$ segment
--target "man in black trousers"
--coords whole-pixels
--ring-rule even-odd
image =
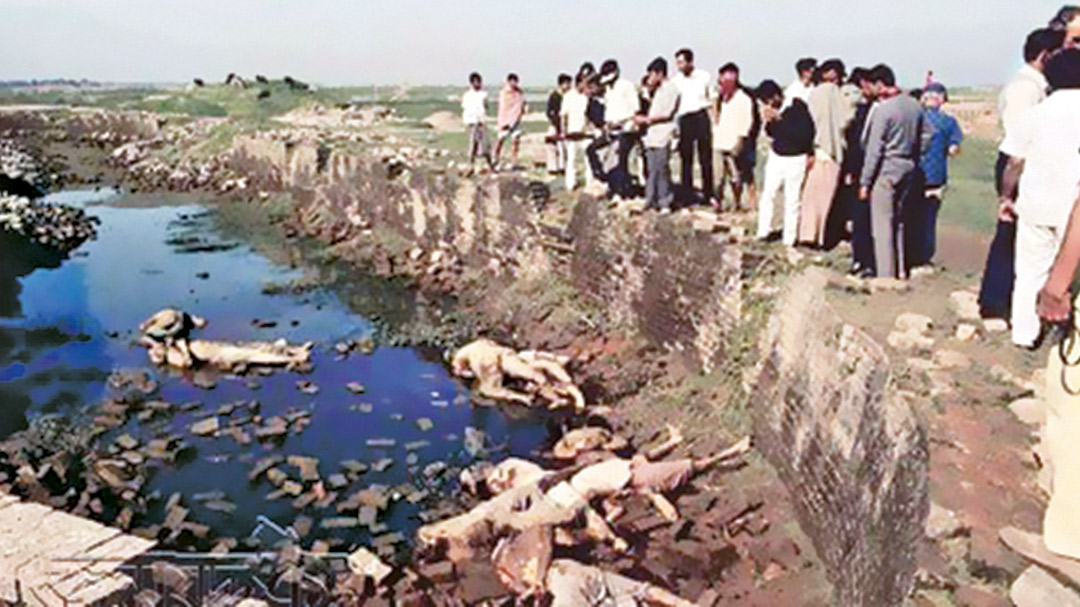
[[[677,72],[671,81],[680,92],[678,125],[679,131],[679,150],[682,168],[682,177],[681,184],[687,204],[695,201],[693,183],[693,156],[696,149],[700,166],[702,181],[702,193],[705,201],[718,208],[713,178],[712,155],[711,121],[708,111],[711,101],[710,75],[708,71],[694,68],[694,56],[692,50],[684,47],[675,53]]]

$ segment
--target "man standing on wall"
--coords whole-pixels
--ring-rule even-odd
[[[845,75],[845,65],[838,59],[830,59],[822,64],[820,71],[821,82],[810,90],[808,103],[815,128],[815,143],[814,160],[809,170],[802,196],[799,241],[817,246],[825,246],[827,224],[840,180],[840,164],[843,158],[845,144],[844,131],[853,113],[839,86]]]
[[[1039,28],[1027,37],[1023,51],[1025,63],[1000,93],[998,107],[1005,139],[1019,128],[1022,117],[1032,108],[1046,98],[1048,85],[1043,72],[1046,60],[1050,53],[1061,47],[1065,37],[1065,32]],[[1016,227],[1014,210],[1010,205],[999,206],[997,229],[988,253],[979,295],[980,312],[983,318],[1006,319],[1010,317],[1015,267],[1014,259],[1015,254]],[[1008,156],[1000,146],[995,169],[995,184],[999,199],[1015,197],[1015,193],[1002,190],[1002,177],[1009,160]]]
[[[765,180],[758,206],[757,237],[765,240],[772,232],[775,196],[783,189],[784,193],[784,207],[782,240],[788,247],[796,244],[799,216],[799,199],[808,161],[813,151],[814,127],[807,105],[800,98],[785,103],[782,88],[773,80],[766,80],[759,85],[756,94],[760,102],[765,131],[773,139],[765,170]]]
[[[606,176],[611,196],[623,199],[631,199],[634,193],[628,167],[629,155],[635,144],[637,137],[634,118],[639,107],[639,99],[637,89],[633,82],[622,76],[617,62],[612,58],[602,64],[600,71],[600,83],[604,90],[604,114],[605,130],[613,140],[616,147],[616,165]]]
[[[469,168],[466,176],[470,176],[474,173],[476,156],[481,156],[486,159],[491,170],[495,172],[495,165],[491,156],[486,127],[486,108],[487,94],[483,87],[482,79],[479,73],[473,72],[469,77],[470,88],[461,96],[462,118],[469,134]]]
[[[728,63],[719,69],[719,92],[716,104],[716,122],[713,141],[715,155],[714,164],[721,172],[716,199],[722,206],[725,184],[730,183],[735,209],[740,211],[743,190],[753,188],[756,140],[753,132],[755,124],[755,103],[739,82],[739,67],[733,63]]]
[[[693,51],[687,47],[675,52],[677,72],[671,81],[678,88],[680,97],[678,122],[679,140],[679,151],[681,162],[681,186],[688,204],[694,202],[693,158],[696,149],[701,172],[703,197],[707,203],[713,203],[714,189],[712,157],[711,124],[708,111],[711,96],[710,77],[706,70],[695,68]]]
[[[658,57],[651,62],[647,68],[646,87],[653,92],[647,114],[637,116],[636,123],[645,130],[643,141],[646,152],[646,208],[659,210],[663,212],[670,211],[673,199],[670,170],[670,151],[675,131],[675,119],[680,101],[678,89],[667,77],[667,61]]]
[[[520,139],[523,132],[521,123],[526,110],[526,105],[523,92],[519,85],[518,74],[512,73],[507,76],[505,85],[500,92],[497,117],[498,141],[495,151],[494,162],[498,165],[503,147],[507,140],[511,140],[511,169],[517,168]]]
[[[910,224],[907,215],[912,209],[912,198],[923,194],[924,185],[919,163],[923,147],[923,137],[928,134],[919,102],[906,94],[900,94],[892,71],[888,66],[880,65],[873,69],[870,79],[876,90],[878,101],[871,111],[865,134],[865,158],[860,180],[859,200],[870,203],[871,227],[874,245],[877,278],[906,278],[908,274],[904,243],[904,229]]]
[[[925,194],[916,213],[918,227],[911,242],[913,259],[911,264],[913,271],[922,268],[931,268],[936,249],[936,228],[938,215],[948,180],[948,159],[959,154],[963,136],[958,120],[940,110],[947,97],[946,87],[940,83],[934,81],[924,89],[922,100],[925,118],[933,133],[920,162],[926,181]]]
[[[563,137],[561,114],[561,106],[563,97],[572,85],[572,77],[566,73],[558,75],[557,86],[548,97],[546,107],[546,116],[550,124],[545,139],[547,154],[547,168],[549,175],[556,175],[565,170],[566,158],[566,149]]]

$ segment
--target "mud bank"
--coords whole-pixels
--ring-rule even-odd
[[[291,131],[236,137],[230,148],[206,162],[208,178],[200,185],[201,168],[186,172],[188,181],[169,182],[170,166],[151,152],[162,134],[102,137],[87,129],[79,140],[110,155],[118,181],[137,187],[200,187],[230,193],[239,214],[263,215],[284,241],[310,239],[321,243],[321,258],[387,276],[406,277],[425,302],[426,339],[453,346],[482,333],[515,347],[553,350],[571,357],[570,369],[605,419],[641,446],[654,437],[658,419],[682,425],[689,440],[680,453],[708,453],[747,428],[756,428],[770,463],[755,457],[743,471],[703,484],[677,502],[686,522],[676,526],[641,523],[642,548],[628,558],[604,560],[611,569],[649,578],[700,604],[829,604],[831,594],[844,605],[899,605],[909,593],[914,575],[913,542],[925,519],[925,446],[910,408],[889,395],[891,381],[879,347],[863,335],[854,339],[860,346],[822,353],[791,346],[783,320],[770,334],[763,331],[778,290],[793,269],[770,251],[740,241],[738,230],[704,216],[644,217],[584,196],[571,205],[545,197],[541,186],[502,177],[462,180],[449,171],[427,169],[415,155],[337,153],[315,134]],[[839,400],[844,406],[844,431],[834,429],[830,406]],[[820,365],[858,370],[850,377],[820,375]],[[785,305],[804,311],[827,310],[823,302]],[[797,327],[828,315],[816,312],[790,321]],[[877,492],[866,484],[867,470],[878,484],[896,489]],[[474,601],[505,595],[505,589],[489,588]],[[827,326],[845,336],[849,329],[830,321]],[[454,571],[448,583],[469,578]],[[116,139],[134,147],[99,143]],[[197,127],[183,127],[197,141]],[[439,578],[435,569],[422,579]]]

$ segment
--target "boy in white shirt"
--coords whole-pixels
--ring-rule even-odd
[[[470,89],[463,93],[461,102],[462,112],[462,118],[469,135],[469,169],[466,175],[471,176],[474,172],[476,155],[484,156],[492,172],[496,170],[492,157],[485,124],[487,93],[483,88],[482,78],[479,73],[473,72],[469,77]]]
[[[588,122],[586,114],[589,100],[588,91],[588,79],[579,73],[575,80],[575,88],[568,91],[564,94],[560,111],[563,126],[562,132],[566,142],[566,155],[565,184],[568,191],[574,190],[577,185],[577,162],[579,157],[585,160],[585,150],[589,140],[589,136],[586,131]],[[584,170],[585,175],[586,187],[591,186],[595,178],[586,163]]]

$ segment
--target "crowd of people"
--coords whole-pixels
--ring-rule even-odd
[[[932,268],[936,251],[937,218],[947,189],[949,159],[958,154],[964,136],[957,120],[941,109],[948,99],[948,90],[929,73],[922,87],[909,92],[899,88],[894,71],[884,64],[847,71],[843,60],[803,58],[795,63],[795,79],[785,87],[768,78],[752,88],[741,82],[739,65],[728,62],[717,69],[716,78],[696,64],[693,50],[684,47],[674,54],[674,70],[663,56],[648,63],[641,81],[629,80],[616,60],[581,65],[576,74],[560,74],[546,104],[547,170],[563,177],[567,191],[580,187],[579,174],[587,192],[620,200],[644,198],[645,207],[662,213],[692,205],[709,205],[719,211],[757,210],[757,238],[778,238],[786,245],[828,249],[845,238],[851,242],[852,275],[902,279]],[[1009,319],[1017,345],[1033,346],[1042,330],[1036,310],[1036,295],[1064,238],[1065,226],[1080,177],[1080,92],[1077,42],[1080,8],[1065,7],[1049,26],[1032,32],[1023,47],[1025,65],[1001,93],[999,108],[1005,134],[997,165],[997,187],[1001,197],[998,231],[990,249],[980,300],[984,316]],[[495,171],[508,139],[511,144],[511,165],[515,167],[527,104],[516,74],[509,74],[498,96],[496,146],[491,154],[486,125],[486,95],[480,75],[474,73],[461,103],[469,134],[470,163],[483,157]],[[761,140],[765,175],[759,191],[754,180]],[[671,175],[672,156],[678,153],[680,172],[677,184]],[[773,218],[780,206],[779,230]]]

